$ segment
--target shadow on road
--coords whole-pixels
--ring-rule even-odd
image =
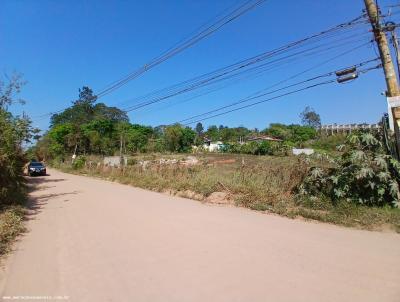
[[[28,186],[33,188],[31,189],[34,190],[35,190],[38,185],[49,183],[60,182],[65,181],[67,180],[62,178],[58,179],[52,179],[48,178],[48,175],[44,176],[41,176],[27,177]]]
[[[34,195],[30,194],[28,199],[27,206],[27,211],[26,220],[32,220],[35,216],[41,212],[41,209],[53,199],[62,196],[74,194],[78,194],[78,191],[73,191],[71,192],[64,192],[56,193],[42,194]],[[58,179],[52,179],[47,176],[37,176],[33,177],[27,177],[27,182],[29,194],[36,191],[42,191],[51,188],[56,187],[47,185],[48,184],[57,183],[67,181],[67,179],[60,178]]]

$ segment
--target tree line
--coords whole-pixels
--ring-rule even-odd
[[[32,128],[30,117],[25,115],[19,116],[15,116],[9,111],[9,107],[18,103],[22,104],[26,102],[18,96],[26,82],[22,79],[22,75],[16,73],[10,76],[6,76],[4,80],[0,79],[0,213],[6,207],[11,205],[20,204],[25,200],[25,180],[23,176],[23,168],[27,160],[26,154],[24,148],[26,144],[38,138],[39,129]]]
[[[178,124],[170,125],[162,125],[154,127],[130,123],[126,112],[116,107],[110,107],[102,103],[97,102],[97,98],[89,87],[83,86],[79,91],[77,100],[73,101],[70,107],[59,113],[52,115],[49,129],[38,141],[34,149],[35,156],[41,159],[50,159],[57,158],[64,159],[72,154],[87,154],[110,155],[152,152],[190,152],[193,146],[201,146],[205,139],[223,142],[227,147],[226,152],[265,154],[267,152],[252,151],[256,146],[247,150],[237,147],[238,142],[248,137],[264,134],[272,136],[294,145],[315,138],[317,134],[316,126],[320,121],[319,117],[312,109],[308,108],[302,113],[303,125],[297,125],[271,124],[268,128],[261,130],[242,127],[232,127],[211,125],[206,130],[200,122],[193,128]]]

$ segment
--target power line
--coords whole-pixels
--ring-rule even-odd
[[[211,72],[196,77],[165,88],[154,91],[143,96],[128,100],[129,102],[142,100],[150,97],[155,96],[161,93],[166,93],[185,85],[195,82],[207,77],[210,77],[215,74],[219,73],[223,73],[227,71],[231,71],[232,72],[238,69],[242,69],[248,65],[255,64],[260,62],[266,59],[273,57],[273,55],[279,55],[284,53],[284,51],[270,54],[276,50],[271,50],[273,51],[268,51],[244,60],[238,62],[215,70]],[[295,49],[300,46],[298,44],[296,47],[292,47],[286,50],[287,51],[291,49]],[[359,37],[363,35],[363,33],[359,34],[355,34],[354,36]],[[353,36],[348,37],[340,39],[343,41],[349,38],[352,38]],[[120,103],[116,105],[126,104],[128,101]],[[315,47],[318,48],[324,46],[322,45]],[[317,40],[313,42],[320,42]],[[269,54],[271,56],[265,56]],[[130,107],[125,108],[129,109]]]
[[[163,62],[168,59],[190,47],[198,42],[212,34],[227,24],[233,21],[249,11],[254,8],[266,1],[267,0],[249,0],[239,7],[214,23],[205,29],[201,31],[192,37],[181,43],[175,47],[155,58],[140,68],[121,79],[115,82],[108,87],[104,89],[97,94],[97,97],[100,98],[108,94],[121,87],[130,81],[138,77],[147,71]]]
[[[244,64],[235,66],[235,68],[218,73],[208,78],[203,79],[203,76],[197,77],[201,80],[194,82],[187,81],[191,85],[184,86],[179,90],[172,90],[176,87],[180,87],[178,84],[166,89],[166,92],[171,92],[168,94],[156,97],[152,99],[123,109],[127,112],[133,111],[159,102],[172,97],[206,86],[238,76],[244,73],[254,72],[252,71],[264,72],[270,70],[273,63],[279,63],[278,66],[282,65],[282,61],[292,58],[299,55],[315,55],[321,52],[333,49],[338,47],[347,46],[350,42],[354,42],[354,40],[345,42],[346,38],[339,40],[344,43],[334,46],[329,46],[323,49],[322,47],[328,45],[326,44],[320,45],[294,53],[265,63],[251,68],[245,69],[251,65],[258,64],[265,59],[251,61]],[[356,38],[355,43],[364,39],[361,39],[359,34],[347,38]],[[260,70],[263,66],[268,68]]]
[[[344,34],[346,29],[365,23],[364,14],[348,22],[345,22],[328,29],[291,43],[270,51],[261,54],[225,67],[184,82],[175,85],[166,89],[167,91],[186,83],[191,83],[191,81],[214,75],[215,77],[207,80],[205,81],[206,83],[228,74],[245,68],[253,64],[256,64],[262,61],[277,55],[283,54],[289,50],[300,47],[307,42],[314,43],[321,41],[321,39],[331,37],[344,30]],[[64,110],[64,109],[39,116],[37,117],[46,117],[53,114],[58,113]],[[188,90],[187,88],[183,91],[190,91],[194,89],[199,85],[204,85],[204,79],[203,82],[198,83]],[[138,109],[136,105],[130,108],[126,108],[127,112]],[[218,71],[223,74],[215,76]],[[143,107],[144,104],[140,104],[140,108]],[[321,47],[322,45],[315,47],[317,48]],[[172,96],[177,95],[174,92]],[[262,2],[258,1],[257,5]],[[159,92],[163,91],[163,89],[158,91]],[[301,55],[301,52],[297,53]],[[164,97],[161,99],[165,99],[165,95]]]
[[[332,76],[336,71],[332,71],[327,73],[310,78],[278,89],[261,94],[261,92],[269,89],[278,85],[275,84],[270,86],[267,88],[259,91],[245,98],[230,104],[211,110],[207,112],[190,117],[179,121],[178,123],[183,123],[191,120],[197,118],[207,115],[214,112],[220,111],[227,108],[259,98],[263,96],[275,93],[279,91],[287,89],[296,86],[322,78]],[[356,67],[360,67],[372,62],[379,60],[378,58],[373,59],[362,62],[355,65],[351,65],[350,67]],[[278,82],[277,84],[280,84],[288,80],[293,78],[293,76],[285,80]],[[349,67],[341,68],[342,69],[350,68]]]
[[[250,104],[240,107],[224,112],[207,117],[194,121],[184,124],[184,126],[186,126],[202,121],[207,120],[212,118],[230,113],[236,111],[240,110],[257,105],[258,104],[262,103],[276,99],[306,90],[320,86],[325,85],[332,83],[333,83],[337,80],[329,80],[327,81],[326,81],[315,84],[299,89],[292,91],[276,96],[263,100]]]
[[[219,72],[223,73],[227,71],[235,71],[238,69],[242,69],[252,64],[258,63],[268,58],[273,57],[273,55],[279,55],[285,52],[278,52],[271,55],[267,57],[262,57],[274,51],[269,51],[258,55],[238,62],[233,64],[213,71],[180,83],[155,91],[138,98],[131,99],[128,101],[134,101],[144,99],[163,92],[167,92],[172,90],[182,85],[188,84],[197,80],[201,80],[203,78],[207,76],[211,76]],[[324,45],[322,45],[315,47],[318,48]],[[120,104],[127,103],[125,102],[119,103]],[[358,34],[354,36],[359,36]]]
[[[118,80],[113,82],[103,89],[96,95],[96,100],[106,95],[123,86],[132,80],[138,77],[149,70],[176,55],[217,31],[224,26],[233,21],[265,2],[267,0],[247,0],[245,3],[234,9],[230,12],[225,14],[223,13],[218,14],[217,17],[223,15],[223,17],[218,19],[213,23],[192,36],[179,42],[174,46],[165,51],[141,67]],[[64,110],[64,108],[53,113],[44,114],[38,117],[44,117],[50,114],[58,113]],[[203,24],[199,29],[204,28]]]
[[[269,101],[276,99],[299,92],[320,86],[325,85],[336,82],[336,79],[333,79],[314,84],[295,90],[276,96],[239,107],[220,113],[185,123],[184,126],[206,120],[240,110],[260,104]],[[319,78],[328,76],[334,74],[334,71],[329,73],[312,78],[290,85],[280,89],[251,98],[247,98],[239,101],[207,112],[181,121],[185,121],[197,118],[198,117],[214,113],[222,110],[228,108],[235,106],[239,104],[247,102],[253,99],[280,91],[291,87],[306,83],[306,82],[313,81]],[[365,73],[372,70],[376,69],[381,68],[381,63],[379,65],[372,67],[359,71],[359,73]],[[374,61],[377,59],[366,61],[369,62]]]
[[[260,90],[247,96],[246,99],[251,98],[256,95],[258,95],[262,92],[267,91],[272,88],[296,78],[312,70],[320,67],[323,65],[335,60],[356,50],[366,45],[372,43],[370,42],[363,44],[345,51],[328,59],[318,63],[289,77],[279,81],[271,85],[266,88]],[[209,90],[204,93],[182,100],[173,104],[169,106],[165,106],[160,109],[165,109],[175,105],[185,103],[191,100],[218,90],[222,88],[218,87],[217,89],[213,89]],[[371,62],[378,61],[379,57],[375,59],[368,60],[358,64],[352,66],[360,67]],[[190,118],[179,121],[178,123],[182,123],[190,119]],[[238,80],[243,81],[243,77],[234,81],[235,84]],[[192,117],[193,118],[202,116],[205,114],[201,114],[196,116]],[[222,86],[226,87],[227,85]]]
[[[256,92],[253,95],[257,94],[261,92],[277,86],[281,84],[289,81],[312,70],[332,61],[336,59],[346,55],[359,49],[367,45],[372,43],[372,41],[369,41],[369,42],[358,45],[336,55],[324,61],[314,65],[313,66],[293,75],[270,86],[269,87]],[[369,60],[358,64],[362,64],[358,66],[361,66],[370,62],[378,60],[379,59],[372,59],[374,60]]]
[[[256,95],[259,95],[261,92],[266,91],[272,88],[280,85],[308,72],[312,70],[320,67],[325,64],[330,62],[345,55],[358,49],[367,44],[363,44],[359,46],[346,51],[339,54],[324,61],[314,65],[313,66],[293,75],[278,82],[273,84],[268,87],[258,91],[246,97],[246,99],[250,98]],[[202,96],[211,92],[215,91],[216,89],[207,92],[182,101],[178,102],[172,105],[175,105],[183,103],[184,103],[200,96]],[[363,62],[356,65],[352,65],[352,67],[354,66],[358,67],[362,66],[371,62],[380,60],[378,55],[378,58],[366,61]],[[205,114],[195,115],[194,117],[179,121],[178,123],[180,123],[184,122],[193,118],[199,117],[204,115]],[[161,109],[165,109],[169,107],[168,105]],[[369,44],[370,42],[366,43]]]

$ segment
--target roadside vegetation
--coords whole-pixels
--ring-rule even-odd
[[[68,172],[93,176],[170,194],[188,197],[206,202],[230,204],[281,215],[293,218],[297,217],[368,229],[389,229],[400,232],[399,188],[400,164],[386,152],[380,133],[364,132],[327,136],[318,132],[321,117],[311,108],[307,108],[300,114],[301,124],[286,125],[275,123],[262,130],[242,127],[210,126],[205,130],[200,122],[193,129],[179,124],[152,127],[129,123],[127,115],[117,108],[98,103],[90,88],[84,86],[79,92],[78,100],[74,101],[71,107],[62,112],[52,116],[50,128],[31,151],[39,159],[48,161],[55,167]],[[295,148],[314,148],[315,154],[308,156],[293,156],[291,150]],[[208,153],[203,145],[205,141],[220,142],[219,153]],[[104,156],[114,156],[125,158],[127,165],[112,164],[103,161]],[[271,140],[253,139],[268,136]],[[77,155],[72,161],[71,154]]]
[[[159,192],[195,199],[203,202],[241,206],[255,210],[282,215],[292,218],[303,218],[373,230],[390,230],[400,232],[400,210],[389,205],[381,206],[367,206],[344,199],[335,201],[324,196],[318,197],[307,195],[299,194],[299,187],[315,165],[330,167],[332,163],[321,162],[319,156],[311,158],[288,156],[260,156],[225,154],[198,154],[194,155],[174,154],[148,154],[132,156],[128,161],[129,165],[121,168],[104,165],[101,158],[93,156],[79,159],[85,163],[77,167],[68,163],[57,163],[55,167],[65,172],[97,177]]]
[[[15,103],[23,103],[24,101],[17,98],[24,83],[20,75],[15,74],[4,81],[0,81],[0,256],[8,251],[12,242],[19,233],[23,231],[23,224],[24,210],[26,199],[27,188],[23,174],[23,168],[27,160],[23,147],[24,143],[28,142],[34,137],[37,130],[32,128],[29,118],[25,116],[13,116],[7,109]]]
[[[205,139],[212,141],[221,141],[225,152],[259,155],[267,155],[284,152],[294,146],[302,146],[317,137],[317,131],[310,123],[302,125],[294,125],[272,124],[264,130],[254,129],[249,129],[243,126],[231,128],[223,125],[218,126],[212,125],[205,130],[200,122],[193,129],[178,124],[153,127],[129,123],[128,118],[125,112],[115,107],[109,107],[102,103],[97,103],[92,90],[88,87],[81,87],[77,100],[72,102],[72,106],[62,112],[52,115],[50,123],[50,128],[37,144],[34,151],[37,157],[46,160],[56,159],[60,161],[69,160],[72,154],[85,155],[95,154],[100,155],[132,154],[141,153],[160,153],[171,152],[178,153],[191,152],[194,146],[201,149]],[[285,142],[281,143],[264,141],[247,144],[238,144],[239,140],[248,137],[256,137],[261,135],[268,135]],[[302,114],[308,114],[308,109]]]

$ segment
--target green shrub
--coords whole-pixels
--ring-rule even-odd
[[[326,136],[322,136],[315,140],[311,142],[310,147],[326,151],[336,151],[336,148],[340,145],[344,144],[346,141],[346,135],[340,134],[336,135]]]
[[[136,165],[138,163],[137,159],[133,158],[129,158],[127,161],[127,165],[130,166]]]
[[[72,164],[73,169],[80,169],[84,167],[86,162],[86,157],[84,156],[78,156],[74,161]]]
[[[2,208],[9,205],[21,203],[25,198],[25,180],[23,176],[23,171],[26,160],[21,145],[21,141],[18,137],[18,133],[19,119],[13,118],[11,114],[5,111],[0,108],[0,208]]]
[[[343,153],[338,159],[334,160],[335,164],[333,168],[313,167],[300,187],[300,193],[316,196],[326,196],[335,201],[345,200],[360,204],[371,206],[382,206],[386,205],[399,206],[399,186],[400,163],[389,155],[385,154],[382,144],[376,137],[369,133],[349,135],[345,145],[338,147]]]
[[[264,130],[265,133],[274,137],[279,138],[285,141],[289,141],[296,144],[300,146],[304,142],[308,141],[308,140],[316,138],[317,132],[315,128],[308,126],[303,126],[294,124],[290,125],[286,125],[277,123],[272,123],[268,128]]]

